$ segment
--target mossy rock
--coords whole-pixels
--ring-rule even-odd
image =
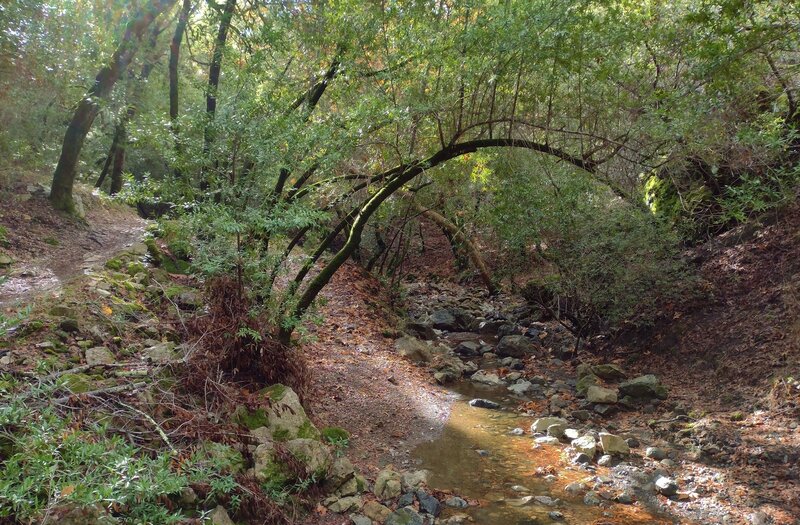
[[[279,384],[275,384],[261,390],[261,393],[268,396],[273,401],[281,401],[285,395],[288,389],[285,385]]]
[[[105,266],[107,269],[115,271],[120,271],[122,268],[122,263],[119,259],[115,258],[107,261],[106,260]]]
[[[142,263],[137,261],[133,261],[128,263],[127,268],[127,272],[131,277],[139,273],[146,273],[146,266]]]
[[[590,386],[599,385],[600,381],[598,377],[591,373],[581,377],[576,384],[576,391],[579,396],[584,397],[586,394]]]
[[[71,373],[62,375],[59,379],[61,385],[68,389],[72,392],[76,394],[84,393],[92,390],[94,383],[91,377],[82,373]]]
[[[268,424],[268,419],[264,409],[260,408],[253,410],[249,410],[242,406],[239,406],[234,413],[236,422],[250,430],[252,430],[269,425]]]
[[[168,273],[185,275],[190,273],[191,267],[191,263],[187,261],[179,260],[174,260],[164,257],[161,262],[161,267],[167,271]]]
[[[321,434],[323,439],[328,442],[334,444],[341,443],[349,440],[350,436],[349,432],[347,430],[337,427],[326,427],[321,430]]]

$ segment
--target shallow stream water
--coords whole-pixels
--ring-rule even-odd
[[[443,517],[458,513],[467,513],[479,525],[523,525],[557,523],[582,524],[664,524],[673,522],[653,516],[637,505],[611,504],[602,508],[583,504],[583,495],[571,496],[564,490],[566,484],[576,481],[587,481],[590,487],[596,477],[608,472],[601,468],[595,473],[580,470],[564,457],[564,446],[535,446],[529,431],[533,419],[512,412],[513,403],[504,387],[486,387],[469,382],[461,382],[452,387],[458,396],[444,431],[436,440],[418,446],[412,454],[419,466],[430,471],[429,484],[431,488],[452,493],[468,500],[477,500],[479,504],[463,510],[445,509]],[[469,400],[475,398],[489,399],[505,406],[501,411],[470,407]],[[523,503],[522,497],[531,496],[547,496],[560,500],[554,507],[531,502]],[[510,435],[513,428],[522,428],[526,433],[521,436]],[[548,515],[554,511],[561,512],[563,519],[554,519]],[[555,481],[544,480],[546,474],[556,475]]]

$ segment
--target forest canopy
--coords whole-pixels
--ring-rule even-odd
[[[519,1],[287,2],[160,0],[103,3],[76,1],[35,2],[24,0],[1,6],[0,61],[0,151],[8,164],[54,171],[50,198],[55,208],[80,214],[73,198],[74,182],[92,184],[136,206],[145,214],[164,214],[176,220],[167,229],[177,254],[193,262],[195,272],[208,277],[236,275],[239,286],[286,340],[336,270],[350,257],[376,261],[387,248],[387,227],[423,213],[454,237],[454,250],[476,266],[490,290],[515,272],[513,264],[491,276],[470,236],[495,239],[484,247],[511,263],[533,245],[560,277],[548,292],[595,304],[590,311],[606,311],[598,326],[626,317],[632,309],[607,302],[624,289],[645,289],[683,272],[676,261],[678,244],[696,242],[784,203],[798,180],[798,10],[791,1]],[[576,272],[587,253],[603,254],[618,265],[607,275]],[[603,240],[631,230],[637,246],[611,246]],[[588,285],[605,282],[609,290],[586,293]]]

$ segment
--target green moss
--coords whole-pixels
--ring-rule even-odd
[[[174,260],[164,257],[161,262],[161,266],[168,272],[174,274],[186,274],[190,273],[191,265],[189,262],[181,260]]]
[[[274,441],[281,442],[288,441],[291,437],[290,433],[286,428],[281,428],[274,431],[272,435]]]
[[[742,421],[746,418],[744,415],[741,411],[737,411],[737,412],[732,413],[730,417],[730,420],[735,422]]]
[[[57,246],[60,244],[58,240],[53,237],[46,237],[42,240],[47,244],[53,246]]]
[[[288,387],[284,385],[280,384],[276,384],[265,388],[260,392],[269,396],[271,400],[276,401],[282,400],[286,392]]]
[[[306,420],[301,426],[298,430],[297,434],[297,438],[302,438],[313,439],[317,440],[320,439],[320,433],[318,429],[309,421],[311,420]]]
[[[121,270],[122,266],[122,262],[118,259],[110,259],[105,263],[105,267],[110,270],[118,271]]]
[[[134,261],[127,264],[127,272],[131,277],[137,274],[146,272],[146,268],[142,262]]]
[[[593,374],[588,374],[580,378],[576,384],[576,391],[579,396],[585,396],[587,392],[589,387],[595,385],[599,384],[599,379]]]
[[[80,373],[74,374],[65,374],[60,377],[61,385],[76,394],[88,392],[88,391],[92,390],[93,385],[92,380],[88,375]]]
[[[349,440],[350,436],[349,432],[344,429],[337,427],[327,427],[322,429],[321,434],[324,439],[325,440],[331,443],[340,443]]]
[[[265,410],[260,408],[250,411],[243,407],[239,407],[236,411],[236,421],[241,425],[251,430],[262,427],[267,425],[268,419]]]

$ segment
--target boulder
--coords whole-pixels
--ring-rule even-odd
[[[509,335],[502,338],[495,349],[495,353],[500,357],[505,357],[522,358],[537,353],[537,346],[531,340],[521,335]]]
[[[115,358],[112,352],[106,346],[99,346],[86,349],[85,354],[85,358],[87,365],[94,366],[94,365],[111,364],[115,362]]]
[[[418,489],[422,486],[426,484],[430,473],[428,470],[417,470],[419,471],[404,472],[402,475],[402,490],[405,492],[410,492]]]
[[[591,372],[598,377],[604,380],[611,381],[615,381],[627,378],[627,376],[623,370],[619,366],[612,364],[599,364],[591,367]]]
[[[384,501],[398,497],[402,491],[402,478],[399,473],[389,468],[381,470],[376,479],[373,491],[376,497],[380,500]]]
[[[327,493],[336,493],[343,496],[351,495],[357,491],[357,484],[356,482],[355,492],[348,482],[355,480],[355,468],[347,457],[341,456],[334,461],[329,471],[324,487]]]
[[[608,433],[602,432],[599,435],[601,445],[605,454],[614,455],[626,454],[630,453],[629,447],[625,440],[622,437]]]
[[[295,458],[303,463],[307,472],[315,474],[318,480],[325,479],[333,462],[333,458],[331,452],[324,444],[317,440],[304,438],[298,438],[286,442],[285,447]]]
[[[533,384],[527,380],[524,380],[509,386],[507,390],[516,395],[522,396],[532,391],[533,389]]]
[[[455,347],[454,352],[459,355],[463,357],[476,357],[481,355],[481,345],[473,341],[465,341],[460,343]]]
[[[531,427],[531,433],[546,432],[549,426],[557,424],[562,424],[566,425],[568,423],[565,419],[557,417],[545,417],[535,420]]]
[[[597,449],[597,444],[594,438],[590,435],[586,435],[572,441],[571,445],[577,452],[585,454],[590,457],[594,457]]]
[[[667,388],[661,385],[656,375],[648,374],[624,382],[619,385],[619,391],[622,396],[629,396],[634,399],[651,398],[667,399],[668,394]]]
[[[395,349],[398,355],[416,363],[426,363],[432,360],[432,354],[429,345],[423,341],[411,336],[405,336],[396,340],[394,344]]]
[[[424,519],[418,512],[411,507],[403,507],[390,514],[385,521],[385,525],[424,525]]]
[[[502,408],[499,404],[490,400],[478,398],[477,399],[473,399],[468,403],[472,407],[488,409],[496,410]]]
[[[658,493],[667,497],[674,496],[678,491],[678,485],[676,481],[670,478],[664,476],[660,476],[655,482],[655,487]]]
[[[612,404],[617,403],[618,399],[617,395],[617,391],[599,386],[592,385],[588,387],[586,394],[587,401],[593,403]]]
[[[384,523],[392,512],[392,510],[376,501],[369,501],[364,504],[361,512],[370,519],[378,523]]]
[[[320,439],[320,432],[309,419],[297,395],[292,389],[280,384],[276,384],[262,391],[269,396],[270,400],[269,404],[263,408],[249,411],[241,407],[237,408],[236,417],[239,423],[250,429],[265,426],[269,428],[275,441],[287,441],[300,438],[315,439]]]
[[[479,370],[471,376],[471,380],[480,383],[492,386],[497,386],[504,385],[504,382],[497,374],[485,371],[486,370]]]
[[[436,335],[433,329],[433,323],[429,320],[409,320],[406,324],[405,328],[420,338],[426,340],[436,340]]]
[[[565,437],[565,432],[568,426],[564,423],[559,423],[548,426],[547,431],[547,435],[556,438],[560,440]]]
[[[600,381],[598,377],[593,374],[589,373],[579,378],[575,386],[577,394],[582,397],[586,395],[589,387],[598,385]]]
[[[363,515],[355,514],[350,514],[350,518],[353,524],[354,525],[372,525],[372,520],[368,517]]]
[[[167,363],[176,359],[177,355],[175,351],[175,344],[171,342],[162,342],[144,349],[145,354],[150,361],[156,363]]]
[[[236,525],[229,516],[225,508],[219,505],[209,514],[209,523],[212,525]]]

